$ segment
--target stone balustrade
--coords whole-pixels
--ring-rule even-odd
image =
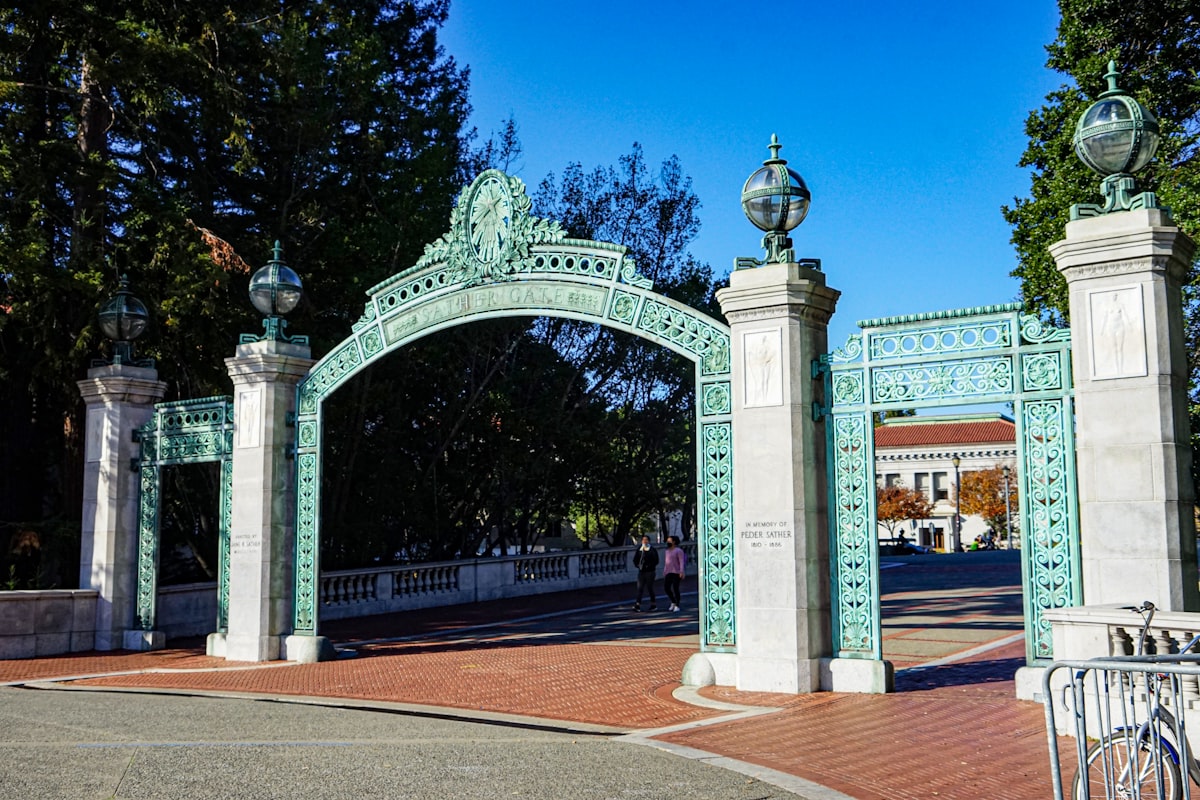
[[[332,620],[628,583],[632,593],[635,574],[632,564],[633,546],[397,566],[322,572],[320,579],[320,615],[322,620]],[[22,658],[91,649],[96,591],[0,591],[0,658]],[[158,624],[168,639],[212,633],[217,607],[215,582],[160,587],[158,594]],[[696,541],[681,544],[689,558],[688,573],[695,575]]]

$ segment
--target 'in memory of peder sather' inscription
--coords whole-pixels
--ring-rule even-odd
[[[783,548],[786,541],[794,537],[790,521],[750,521],[743,524],[739,531],[739,537],[752,548],[764,549]]]

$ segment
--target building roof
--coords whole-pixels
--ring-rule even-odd
[[[1012,420],[998,414],[985,414],[947,418],[923,417],[894,418],[875,428],[875,447],[882,448],[962,444],[1015,443],[1015,425]]]

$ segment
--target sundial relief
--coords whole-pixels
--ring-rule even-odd
[[[745,384],[744,407],[748,408],[757,407],[778,406],[783,405],[781,328],[743,333],[743,356],[745,367]]]
[[[1119,288],[1093,291],[1088,293],[1089,313],[1089,338],[1091,343],[1092,379],[1099,380],[1146,376],[1147,364],[1144,315],[1140,285]]]

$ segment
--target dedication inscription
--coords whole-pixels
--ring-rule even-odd
[[[739,529],[739,538],[753,550],[768,552],[774,550],[782,551],[793,537],[792,523],[784,520],[755,520],[744,523]]]

